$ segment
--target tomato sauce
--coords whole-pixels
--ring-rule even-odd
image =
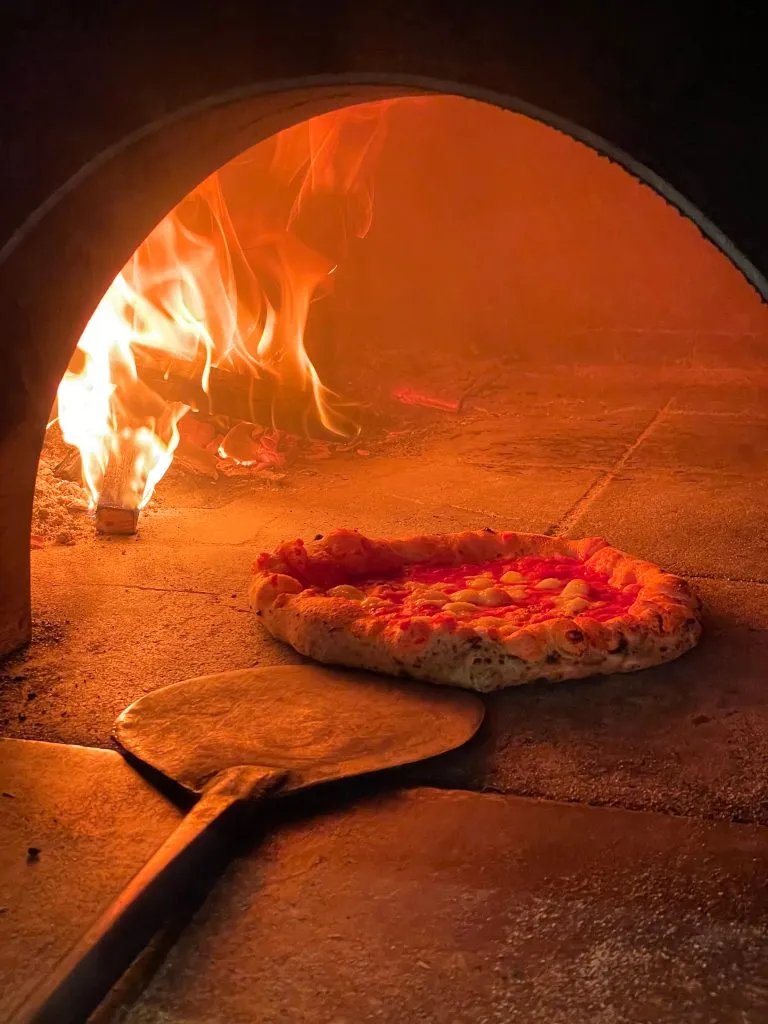
[[[514,560],[504,559],[455,566],[413,565],[397,575],[365,580],[355,580],[355,584],[368,595],[375,586],[376,595],[396,606],[372,611],[375,616],[398,621],[401,629],[409,629],[409,619],[414,615],[430,615],[448,624],[453,617],[438,604],[420,603],[417,611],[412,607],[411,590],[404,584],[415,583],[439,589],[450,598],[451,594],[469,588],[467,580],[480,575],[488,575],[500,589],[525,588],[525,599],[494,608],[478,604],[476,612],[461,616],[460,622],[470,625],[475,618],[497,618],[500,625],[514,624],[522,626],[565,614],[556,602],[561,590],[538,590],[535,585],[545,579],[557,579],[565,585],[572,580],[583,580],[589,585],[589,593],[585,596],[590,605],[578,614],[601,622],[623,615],[633,603],[640,588],[638,583],[619,589],[610,585],[608,576],[592,569],[579,559],[565,556],[553,558],[528,556]],[[504,584],[500,578],[510,570],[519,573],[525,578],[519,583]]]

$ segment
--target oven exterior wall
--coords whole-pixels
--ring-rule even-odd
[[[767,175],[765,146],[759,147],[763,67],[756,24],[750,55],[745,11],[717,23],[700,12],[695,24],[675,13],[656,19],[648,10],[597,15],[576,7],[514,14],[504,4],[472,6],[393,3],[383,8],[332,2],[321,5],[227,5],[190,14],[189,4],[85,10],[77,4],[40,12],[20,4],[4,13],[4,102],[0,116],[0,135],[7,141],[0,173],[0,295],[5,323],[0,342],[0,595],[0,655],[29,638],[28,540],[35,465],[51,400],[80,331],[112,277],[151,227],[197,182],[236,153],[290,123],[359,100],[429,89],[489,97],[517,106],[529,104],[595,134],[646,165],[699,208],[760,273],[768,270],[768,209],[760,194]],[[737,41],[741,48],[738,66],[731,55]]]

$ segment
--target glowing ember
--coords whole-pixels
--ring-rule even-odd
[[[454,412],[458,411],[461,403],[457,400],[450,400],[427,394],[406,386],[396,389],[392,392],[392,396],[404,404],[421,406]]]
[[[336,396],[324,386],[305,348],[305,330],[311,300],[329,283],[350,233],[362,238],[370,226],[372,210],[370,174],[383,137],[383,117],[387,102],[330,113],[277,135],[265,193],[247,234],[247,255],[224,198],[220,173],[202,183],[154,229],[113,282],[86,327],[57,393],[58,417],[64,439],[80,450],[83,480],[93,508],[105,504],[132,509],[142,509],[172,462],[179,439],[178,423],[189,410],[187,403],[165,401],[141,376],[142,366],[166,374],[171,360],[209,396],[211,369],[217,367],[263,379],[274,386],[276,403],[302,393],[308,397],[307,407],[327,431],[345,439],[357,430]],[[280,459],[267,431],[253,433],[253,424],[235,424],[217,453],[240,465],[276,465]],[[341,237],[318,239],[319,210],[330,198],[344,202]],[[248,161],[248,153],[232,165]]]

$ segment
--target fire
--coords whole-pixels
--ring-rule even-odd
[[[118,275],[83,332],[72,364],[60,383],[57,396],[59,423],[65,440],[80,449],[83,480],[93,508],[104,493],[104,503],[141,509],[149,500],[156,484],[170,465],[179,438],[178,423],[187,407],[180,404],[167,405],[155,395],[134,395],[140,388],[133,348],[143,328],[138,319],[134,322],[132,312],[141,310],[146,304],[129,284],[124,270]],[[110,465],[119,479],[108,480]]]
[[[250,375],[275,387],[275,402],[302,394],[325,431],[348,439],[356,430],[337,395],[324,386],[305,346],[305,330],[312,300],[332,287],[332,276],[352,237],[362,238],[370,228],[372,213],[371,173],[382,142],[387,101],[323,115],[279,134],[248,223],[237,227],[225,197],[226,166],[195,189],[152,231],[115,279],[84,330],[57,394],[58,417],[64,440],[78,448],[91,507],[110,505],[134,509],[144,508],[172,461],[179,439],[179,422],[191,407],[183,401],[166,401],[141,376],[146,367],[167,374],[174,368],[209,396],[212,369],[219,368]],[[229,166],[237,173],[259,155],[257,146]]]

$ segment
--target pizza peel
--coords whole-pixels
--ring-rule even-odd
[[[222,848],[231,849],[232,838],[225,822],[239,808],[328,782],[415,762],[459,747],[475,734],[485,713],[481,700],[467,692],[353,671],[334,670],[309,664],[242,670],[188,680],[151,692],[131,705],[118,717],[113,734],[123,750],[199,798],[179,826],[12,1019],[17,1022],[66,1024],[86,1019],[176,906],[182,905],[195,879],[213,865],[223,868]]]

